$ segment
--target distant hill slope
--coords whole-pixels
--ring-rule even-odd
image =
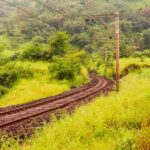
[[[93,22],[86,22],[82,16],[84,14],[92,14],[107,13],[119,11],[120,15],[121,23],[120,22],[121,30],[121,56],[125,56],[130,55],[133,51],[140,50],[150,49],[150,38],[150,15],[145,15],[145,10],[146,8],[146,13],[150,13],[150,0],[85,0],[67,0],[69,1],[61,0],[35,0],[37,1],[31,0],[7,0],[5,1],[0,1],[0,35],[8,35],[9,38],[11,38],[13,47],[14,48],[20,44],[35,39],[36,36],[40,37],[42,42],[47,43],[51,37],[56,31],[60,30],[64,30],[68,32],[72,36],[71,43],[76,47],[87,50],[88,52],[95,51],[99,49],[110,48],[113,42],[114,32],[114,25],[112,20],[106,19],[101,20],[97,20]],[[110,25],[108,29],[104,28],[104,24]],[[112,40],[108,38],[112,36]],[[125,52],[127,49],[127,53]]]

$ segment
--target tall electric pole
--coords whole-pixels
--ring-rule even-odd
[[[120,49],[119,51],[120,45],[120,33],[119,18],[119,13],[114,13],[116,14],[115,19],[115,31],[116,45],[116,91],[119,92],[119,75],[120,77],[119,72],[119,53]]]
[[[105,61],[104,74],[105,78],[107,75],[107,61],[108,51],[106,47],[105,52]]]
[[[120,23],[119,18],[119,14],[118,12],[116,13],[107,14],[93,15],[85,15],[83,16],[87,19],[98,19],[106,17],[114,17],[115,19],[115,42],[116,40],[115,44],[116,43],[115,45],[116,49],[115,47],[116,62],[116,67],[115,71],[116,77],[115,76],[116,80],[115,78],[116,82],[116,92],[119,92],[119,77],[120,79],[119,70],[119,59],[120,43],[120,28],[119,21]]]

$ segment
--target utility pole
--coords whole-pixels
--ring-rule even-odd
[[[119,75],[120,77],[119,72],[119,55],[120,41],[120,33],[119,18],[119,13],[116,13],[115,20],[115,31],[116,45],[116,91],[119,92],[119,77],[120,79]]]
[[[119,14],[118,12],[116,13],[107,14],[93,15],[85,15],[83,16],[87,19],[98,19],[106,17],[114,17],[115,19],[115,39],[116,43],[115,45],[116,49],[115,47],[116,62],[116,70],[115,68],[116,72],[115,70],[116,75],[115,80],[116,78],[116,92],[119,92],[119,77],[120,79],[119,70],[119,59],[120,43],[120,28],[119,21],[120,23],[119,18]]]
[[[108,51],[106,47],[105,52],[105,62],[104,75],[106,78],[107,74],[107,61]]]

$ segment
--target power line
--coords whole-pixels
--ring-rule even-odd
[[[4,17],[8,17],[5,13],[1,12],[0,11],[0,16]]]
[[[54,12],[61,13],[59,10],[55,9],[49,5],[46,4],[38,0],[34,0],[37,2],[42,5],[49,10]]]
[[[46,8],[51,12],[52,11],[63,15],[63,20],[66,16],[66,18],[69,18],[69,15],[64,11],[60,11],[62,10],[55,9],[49,5],[45,4],[47,3],[42,2],[39,0],[33,0],[35,1],[42,5]]]
[[[31,13],[26,10],[25,10],[18,6],[12,3],[5,0],[0,0],[2,1],[13,7],[14,7],[30,15],[33,17],[36,17],[31,14],[33,13]]]

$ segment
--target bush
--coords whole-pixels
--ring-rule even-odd
[[[42,45],[38,46],[40,45],[30,44],[32,45],[27,46],[22,54],[22,58],[25,59],[37,61],[38,60],[47,60],[51,58],[50,50],[45,50],[45,47],[47,47]]]
[[[61,80],[65,79],[68,80],[75,79],[75,76],[80,75],[81,71],[81,66],[87,65],[86,64],[86,56],[87,56],[85,52],[83,51],[71,51],[63,57],[53,57],[53,63],[51,63],[50,67],[49,65],[49,70],[53,76],[53,77],[58,79]]]
[[[5,87],[1,85],[0,86],[0,97],[5,94],[6,94],[8,89]]]
[[[7,93],[7,90],[13,86],[16,81],[20,78],[28,78],[33,77],[34,73],[32,69],[31,70],[30,66],[24,66],[23,64],[23,67],[21,63],[21,66],[19,63],[19,65],[16,63],[14,63],[10,62],[12,63],[8,63],[5,65],[0,67],[0,97],[6,93]]]
[[[18,72],[17,71],[13,69],[14,70],[2,70],[0,73],[0,85],[4,86],[8,88],[12,87],[13,83],[18,79]]]
[[[60,55],[60,56],[64,55],[69,46],[69,35],[65,32],[57,32],[55,36],[53,37],[52,38],[50,42],[50,44],[52,55]]]
[[[51,73],[52,73],[54,77],[60,80],[66,79],[67,80],[73,79],[75,75],[76,74],[80,71],[80,67],[79,63],[75,62],[77,63],[75,63],[69,59],[65,58],[55,58],[53,63],[50,65],[49,69]]]

